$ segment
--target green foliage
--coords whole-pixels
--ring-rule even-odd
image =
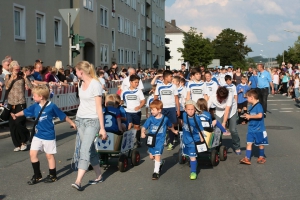
[[[285,63],[291,63],[293,64],[300,63],[300,35],[297,40],[296,42],[295,40],[294,46],[288,48],[288,50],[285,50],[284,53],[284,59]],[[283,56],[282,54],[278,54],[276,58],[278,64],[281,65],[283,61]]]
[[[182,53],[182,57],[183,57],[185,62],[190,62],[188,63],[192,66],[199,66],[201,65],[206,66],[210,64],[214,57],[214,51],[212,47],[210,39],[206,38],[204,38],[202,33],[197,33],[197,29],[193,27],[191,27],[189,31],[186,33],[184,33],[184,37],[183,42],[184,48],[178,48],[178,52]]]
[[[168,59],[171,59],[171,54],[170,56],[171,52],[169,49],[169,47],[165,46],[165,60],[166,62],[170,60]]]
[[[237,67],[246,68],[247,63],[245,58],[248,53],[253,51],[252,50],[252,49],[246,45],[245,44],[247,37],[240,33],[228,28],[228,29],[221,30],[223,31],[212,41],[212,43],[215,53],[213,58],[220,59],[220,62],[221,66],[230,65],[234,65],[232,66]]]

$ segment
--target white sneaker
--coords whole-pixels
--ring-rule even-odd
[[[16,147],[14,150],[14,152],[17,152],[21,150],[20,147]]]
[[[23,144],[20,149],[22,151],[27,150],[27,145],[25,144]]]

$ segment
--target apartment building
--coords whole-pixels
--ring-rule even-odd
[[[49,1],[33,0],[2,0],[0,4],[0,11],[1,15],[0,20],[0,60],[3,60],[6,55],[10,55],[23,66],[28,65],[33,65],[36,59],[41,59],[44,63],[44,65],[54,65],[56,60],[61,60],[66,65],[68,61],[68,50],[67,27],[60,14],[58,9],[70,7],[70,1],[54,0]]]
[[[73,24],[73,33],[81,35],[85,38],[82,42],[86,45],[80,50],[80,54],[72,60],[74,64],[81,60],[86,60],[92,63],[96,66],[110,66],[112,62],[116,62],[121,66],[129,66],[146,68],[155,67],[164,67],[165,62],[164,59],[165,49],[164,45],[165,31],[164,21],[165,17],[165,0],[53,0],[49,1],[33,0],[28,1],[24,0],[1,1],[0,11],[3,17],[0,18],[0,59],[5,57],[5,55],[11,55],[23,65],[33,64],[34,60],[38,59],[42,59],[46,65],[53,65],[56,60],[62,60],[64,65],[68,63],[68,52],[69,46],[68,44],[67,25],[63,20],[57,9],[74,8],[79,8],[80,10]]]
[[[75,33],[83,36],[87,39],[84,40],[85,46],[81,51],[81,54],[74,59],[74,63],[83,59],[89,61],[97,66],[102,66],[109,65],[113,62],[117,62],[119,66],[129,67],[129,66],[145,68],[154,67],[164,67],[164,14],[165,0],[74,0],[74,8],[80,8],[79,17],[75,21],[73,27]]]
[[[179,48],[184,48],[183,41],[184,35],[184,31],[178,27],[176,25],[176,20],[172,19],[171,22],[165,21],[165,30],[166,38],[170,39],[170,43],[165,45],[169,47],[171,59],[170,59],[166,62],[166,66],[170,66],[170,69],[181,69],[181,65],[184,61],[184,60],[181,53],[176,50]]]

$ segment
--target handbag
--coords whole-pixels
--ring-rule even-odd
[[[34,122],[34,123],[31,133],[29,141],[31,143],[34,136],[36,132],[35,128],[39,120],[39,118],[40,118],[43,111],[47,105],[49,101],[47,101],[44,105],[40,111],[38,116]]]
[[[2,107],[0,107],[0,121],[8,121],[10,117],[11,109],[11,105],[7,104]],[[8,97],[8,95],[13,86],[13,84],[19,79],[14,79],[11,83],[10,87],[6,90],[4,98],[2,104],[4,104]],[[12,75],[9,75],[9,79],[11,76]]]
[[[155,133],[156,134],[148,134],[147,137],[147,146],[150,147],[154,147],[156,143],[156,137],[164,121],[165,116],[163,116],[162,120],[158,128]]]
[[[189,132],[192,138],[192,139],[194,142],[197,153],[205,152],[209,149],[208,148],[203,135],[202,132],[199,127],[195,118],[195,115],[194,116],[194,117],[193,117],[198,130],[199,131],[202,138],[203,138],[204,142],[201,142],[201,140],[196,142],[195,141],[193,137],[189,121],[187,114],[186,117],[188,125],[189,131]]]

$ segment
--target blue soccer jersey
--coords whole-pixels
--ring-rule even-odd
[[[105,123],[104,126],[106,131],[109,132],[115,133],[119,132],[118,124],[117,122],[117,118],[121,118],[121,115],[120,110],[114,107],[110,106],[103,108],[104,122]]]
[[[41,115],[37,124],[35,128],[35,133],[36,131],[35,137],[45,140],[54,140],[55,138],[55,132],[53,118],[58,117],[61,121],[66,119],[66,114],[59,109],[54,103],[50,102],[48,102],[47,106],[46,106]],[[24,110],[23,110],[25,118],[26,117],[33,117],[37,118],[40,112],[42,107],[38,104],[40,103],[35,103],[29,107]]]
[[[149,147],[150,153],[153,155],[161,155],[164,145],[167,129],[167,127],[172,127],[172,124],[166,116],[164,117],[163,115],[160,119],[156,119],[154,116],[150,116],[146,121],[143,126],[146,130],[147,129],[149,134],[155,134],[163,118],[164,118],[164,122],[163,122],[161,127],[156,136],[156,142],[155,147]]]
[[[193,147],[195,146],[194,142],[196,142],[200,141],[199,131],[202,131],[204,130],[202,126],[201,121],[199,117],[195,117],[196,121],[198,125],[200,130],[198,130],[198,129],[195,123],[194,118],[194,117],[188,117],[189,122],[192,133],[192,135],[191,135],[187,121],[187,114],[185,111],[183,114],[183,128],[182,126],[183,132],[183,137],[182,135],[183,144],[187,147]]]
[[[251,132],[253,133],[258,132],[262,132],[266,130],[265,127],[263,113],[264,113],[262,105],[259,103],[255,104],[257,105],[250,105],[249,109],[250,113],[249,114],[253,116],[254,115],[258,115],[256,114],[262,113],[262,118],[258,119],[250,119],[248,123],[248,133]]]
[[[242,103],[246,101],[247,101],[246,94],[250,89],[250,87],[246,84],[239,84],[236,89],[237,90],[238,98],[238,104]]]
[[[122,118],[127,118],[125,108],[121,106],[118,107],[118,108],[120,112]],[[128,123],[126,119],[125,121],[123,120],[120,121],[126,125],[128,125]]]

